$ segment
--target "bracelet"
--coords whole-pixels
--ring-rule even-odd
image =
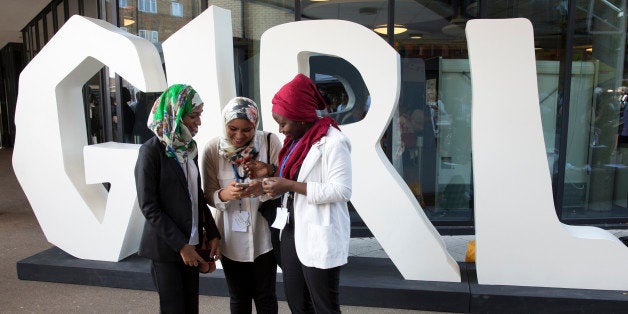
[[[268,175],[268,177],[270,177],[274,176],[277,170],[277,166],[273,164],[271,164],[272,170]]]

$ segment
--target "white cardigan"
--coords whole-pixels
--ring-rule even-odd
[[[326,136],[312,146],[302,164],[297,181],[307,183],[307,195],[295,193],[294,200],[294,217],[295,243],[297,255],[301,263],[306,266],[322,269],[327,269],[347,264],[350,233],[350,219],[346,202],[350,200],[352,190],[351,145],[349,139],[341,132],[331,126]]]

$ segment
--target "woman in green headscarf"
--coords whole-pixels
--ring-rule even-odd
[[[214,220],[203,198],[197,162],[197,146],[193,138],[201,124],[203,104],[195,90],[190,85],[176,84],[168,88],[155,102],[148,120],[148,128],[156,135],[141,146],[135,170],[136,185],[139,205],[146,220],[140,244],[139,255],[151,259],[151,272],[154,284],[159,295],[161,312],[182,313],[198,313],[198,298],[199,272],[213,271],[215,267],[211,260],[220,258],[220,236]],[[207,261],[195,251],[202,246],[210,247],[210,255]]]

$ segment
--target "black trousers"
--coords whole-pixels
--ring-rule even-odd
[[[151,271],[153,282],[159,295],[160,307],[160,313],[198,313],[199,309],[199,273],[197,268],[187,266],[182,262],[162,262],[152,261],[151,266]]]
[[[321,269],[304,266],[299,260],[296,251],[294,239],[294,225],[292,221],[283,229],[281,237],[281,249],[282,267],[285,293],[289,307],[292,313],[340,313],[339,296],[339,281],[340,267],[328,269]]]
[[[248,314],[252,313],[252,301],[254,301],[257,313],[268,313],[273,314],[278,313],[278,309],[276,293],[276,278],[277,266],[273,250],[259,256],[252,262],[239,262],[231,260],[223,255],[221,261],[225,275],[229,290],[230,298],[230,307],[231,313],[238,314]]]

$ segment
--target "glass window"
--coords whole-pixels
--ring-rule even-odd
[[[158,43],[159,41],[159,35],[158,31],[151,31],[150,34],[150,41],[153,43]]]
[[[119,25],[126,28],[129,33],[136,34],[141,37],[148,39],[156,45],[157,49],[161,51],[160,42],[165,40],[172,34],[177,31],[200,13],[200,5],[198,0],[185,0],[177,1],[181,9],[181,16],[173,16],[169,11],[159,13],[156,8],[155,1],[151,1],[155,5],[151,5],[148,0],[144,1],[138,1],[138,11],[133,6],[132,1],[128,1],[128,6],[119,9]],[[151,7],[155,9],[151,11],[143,10]]]
[[[250,98],[259,104],[259,66],[260,38],[262,33],[272,27],[281,24],[294,21],[294,1],[290,0],[264,0],[240,1],[210,0],[208,5],[216,5],[231,10],[233,35],[234,39],[234,57],[236,69],[236,82],[237,94]]]
[[[64,6],[63,2],[59,2],[59,3],[56,7],[57,20],[58,26],[57,30],[60,29],[65,22],[64,13]]]
[[[146,38],[145,36],[141,36],[138,31],[138,26],[137,22],[138,14],[145,14],[135,10],[127,0],[124,7],[122,6],[122,2],[120,2],[119,17],[119,24],[121,28],[128,32],[132,34],[137,34],[138,36]]]
[[[47,31],[47,37],[49,41],[53,36],[55,33],[54,27],[53,24],[53,15],[54,11],[50,12],[49,11],[46,15]]]
[[[200,13],[200,0],[181,0],[172,3],[171,9],[175,7],[180,11],[175,15],[172,11],[167,11],[165,6],[160,13],[157,9],[157,2],[145,0],[127,0],[126,3],[119,2],[119,24],[121,28],[130,33],[135,34],[152,42],[161,53],[162,48],[160,42],[165,40],[171,35],[177,31]],[[118,84],[111,85],[110,88],[116,98],[111,98],[112,115],[116,117],[112,127],[114,140],[129,143],[142,143],[153,136],[146,126],[146,123],[151,106],[160,93],[144,93],[121,78]],[[117,86],[123,86],[118,89],[121,106],[117,105],[118,96],[115,91]],[[171,1],[161,1],[162,6]],[[233,1],[223,1],[228,5]],[[111,82],[117,81],[112,79]]]
[[[120,77],[110,77],[110,92],[111,96],[112,130],[114,141],[129,143],[143,143],[136,141],[134,134],[134,129],[136,125],[136,110],[138,106],[137,99],[138,90],[127,82],[122,80]],[[147,116],[143,121],[143,124],[146,124]],[[115,92],[119,88],[119,95]]]
[[[153,13],[157,13],[157,5],[156,0],[139,0],[138,3],[138,10],[142,12]]]
[[[37,37],[37,32],[34,24],[30,24],[32,25],[28,26],[29,32],[29,41],[31,49],[32,55],[32,57],[35,57],[39,51],[40,47],[38,45]]]
[[[395,2],[394,46],[401,56],[401,88],[398,111],[394,117],[391,129],[391,159],[394,166],[404,179],[423,208],[432,221],[457,221],[470,223],[472,219],[472,180],[471,147],[467,137],[470,133],[471,85],[466,41],[464,29],[467,20],[477,15],[476,1],[454,1],[448,2],[399,0]]]
[[[122,8],[126,8],[128,5],[128,1],[126,0],[119,0],[119,7]]]
[[[94,18],[98,18],[98,2],[94,1],[83,1],[84,5],[85,16]]]
[[[626,1],[598,1],[576,1],[576,18],[573,47],[573,69],[569,107],[569,124],[567,144],[562,219],[572,219],[627,218],[628,214],[628,132],[626,108],[628,101],[628,76],[625,71],[626,25]]]
[[[116,15],[116,10],[118,10],[117,0],[105,0],[104,8],[103,13],[102,11],[104,17],[103,19],[112,24],[116,25],[116,21],[113,19]]]
[[[48,30],[44,27],[44,21],[45,20],[41,19],[37,22],[37,27],[39,43],[40,51],[46,43],[46,37],[48,35],[43,32]]]
[[[130,84],[123,79],[121,84],[123,84],[121,97],[123,105],[122,112],[123,123],[122,127],[123,139],[124,143],[130,143],[141,144],[152,137],[153,133],[147,128],[147,122],[153,102],[159,97],[161,93],[145,93],[141,91],[134,86]]]
[[[104,123],[103,104],[100,86],[101,88],[100,72],[97,72],[84,86],[84,102],[86,105],[87,127],[88,133],[88,142],[91,144],[101,143],[105,141],[105,136],[103,127]]]
[[[146,30],[140,29],[137,35],[148,40],[155,44],[158,43],[159,39],[159,35],[158,31],[150,30]]]
[[[332,117],[340,124],[349,124],[357,122],[364,118],[370,106],[370,98],[368,90],[358,70],[348,62],[341,58],[330,56],[312,56],[309,61],[311,74],[310,76],[316,84],[327,104],[327,110],[320,115],[328,114]]]
[[[69,17],[73,16],[74,15],[79,14],[78,0],[70,0],[68,1],[69,9]]]
[[[173,16],[182,17],[183,15],[183,7],[181,3],[176,2],[172,2],[171,5],[171,15]]]
[[[328,102],[328,113],[341,124],[349,124],[362,120],[370,107],[370,96],[362,77],[354,66],[340,58],[328,56],[318,56],[310,58],[311,77],[315,80],[319,89]],[[351,2],[334,2],[302,1],[302,20],[319,19],[340,19],[355,22],[375,31],[382,36],[386,38],[386,28],[388,13],[387,1]]]

